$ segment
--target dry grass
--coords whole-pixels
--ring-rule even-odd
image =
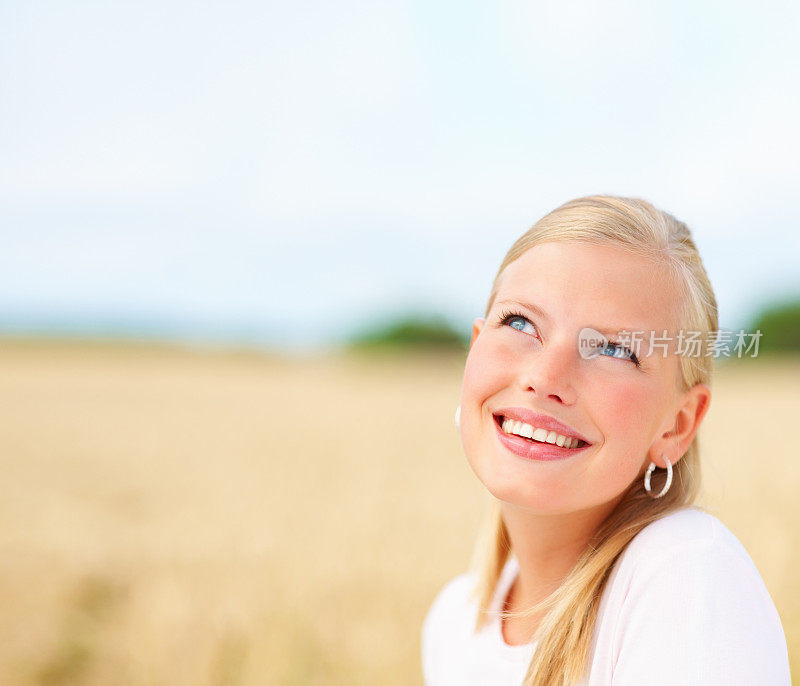
[[[419,634],[424,613],[443,582],[465,568],[486,501],[484,491],[465,463],[453,422],[464,357],[398,360],[331,356],[301,360],[253,354],[192,351],[160,347],[23,342],[0,341],[0,439],[4,465],[0,488],[0,681],[3,685],[193,686],[287,684],[420,684]],[[709,506],[738,535],[757,564],[781,614],[796,674],[800,668],[800,604],[793,572],[800,562],[796,534],[800,516],[795,490],[800,470],[794,449],[780,443],[800,407],[800,364],[748,360],[748,365],[719,371],[703,440]]]

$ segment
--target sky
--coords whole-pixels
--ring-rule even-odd
[[[353,332],[410,310],[440,314],[466,333],[483,310],[495,272],[509,246],[539,218],[570,198],[599,192],[642,197],[689,224],[718,297],[721,327],[740,330],[765,304],[800,293],[800,215],[797,201],[800,176],[800,5],[792,2],[520,2],[341,1],[331,2],[7,1],[0,5],[0,332],[75,332],[266,344],[288,350],[311,349],[343,341]]]

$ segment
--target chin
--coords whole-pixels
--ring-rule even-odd
[[[498,492],[500,495],[493,493],[491,494],[503,503],[525,511],[532,515],[557,515],[568,514],[579,509],[567,503],[550,498],[533,498],[520,496],[519,494],[505,494],[505,497],[501,497],[502,492]]]
[[[580,508],[575,506],[574,499],[574,492],[565,492],[561,489],[553,486],[548,487],[543,484],[537,485],[531,482],[522,481],[519,474],[510,472],[504,475],[491,470],[488,474],[482,470],[476,470],[473,465],[473,471],[486,489],[493,497],[510,505],[528,510],[538,514],[557,514],[573,511]]]

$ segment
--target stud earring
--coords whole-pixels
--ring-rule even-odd
[[[461,409],[459,404],[456,409],[455,414],[455,424],[457,429],[460,430],[460,413]]]
[[[667,475],[666,482],[660,493],[655,495],[651,492],[650,479],[652,473],[657,465],[651,461],[644,478],[644,487],[649,496],[655,499],[664,496],[669,489],[672,482],[672,475],[673,477],[672,467],[667,457],[662,455],[662,457],[666,463]]]

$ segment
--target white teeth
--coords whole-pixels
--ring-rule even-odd
[[[540,428],[536,428],[533,432],[532,438],[537,441],[546,442],[548,434],[547,430]]]
[[[509,419],[504,419],[502,423],[502,429],[507,433],[523,436],[540,442],[544,442],[557,445],[566,448],[574,448],[580,443],[579,439],[562,435],[554,431],[549,431],[542,428],[535,428],[531,425],[522,422]]]

